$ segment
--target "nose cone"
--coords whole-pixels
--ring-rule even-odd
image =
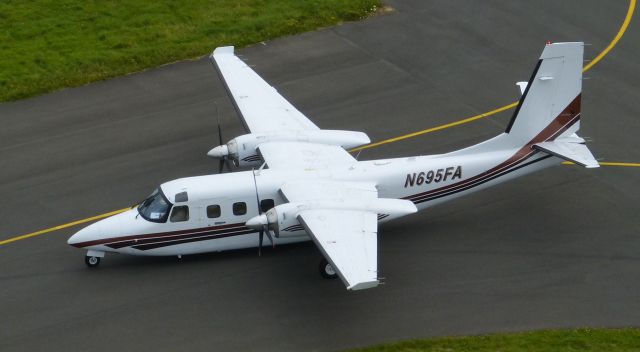
[[[99,239],[101,234],[100,228],[101,228],[100,222],[97,222],[82,229],[70,237],[67,242],[70,245],[79,248],[85,247],[93,245],[95,241]]]
[[[208,156],[216,158],[222,158],[228,156],[229,152],[227,145],[220,145],[210,150],[207,154]]]
[[[263,226],[268,224],[267,218],[268,217],[264,214],[257,216],[250,219],[245,223],[246,226],[250,228],[259,230],[263,228]]]

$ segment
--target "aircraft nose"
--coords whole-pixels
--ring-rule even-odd
[[[84,228],[77,232],[68,239],[67,243],[72,246],[79,248],[85,247],[91,245],[91,241],[95,241],[99,236],[100,232],[98,222],[88,226]]]

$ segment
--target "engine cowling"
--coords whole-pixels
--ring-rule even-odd
[[[297,219],[297,214],[308,207],[307,205],[298,203],[287,203],[276,206],[265,213],[248,220],[245,224],[248,227],[258,230],[269,230],[273,232],[277,238],[284,238],[304,235],[304,229]]]
[[[370,143],[370,140],[367,135],[361,132],[334,130],[297,130],[293,131],[283,131],[260,133],[254,133],[239,136],[231,140],[226,144],[214,148],[207,153],[210,156],[218,158],[229,158],[237,167],[246,166],[259,166],[264,162],[261,158],[258,152],[258,148],[261,144],[276,141],[288,141],[305,142],[332,145],[337,145],[347,148],[351,148]]]
[[[299,236],[304,232],[304,228],[297,219],[297,215],[300,210],[305,208],[306,206],[287,203],[275,207],[269,210],[266,214],[269,229],[272,230],[277,238],[283,238]]]
[[[400,199],[377,198],[360,201],[355,201],[319,200],[304,202],[287,203],[276,206],[265,213],[251,219],[246,222],[246,226],[259,230],[265,227],[274,232],[276,237],[288,237],[300,235],[304,228],[298,219],[298,215],[302,212],[310,210],[322,209],[335,210],[352,210],[365,211],[377,214],[404,215],[414,213],[418,210],[411,201]]]

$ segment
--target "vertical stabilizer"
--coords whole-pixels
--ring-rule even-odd
[[[509,139],[516,144],[524,145],[537,137],[544,137],[544,140],[553,140],[562,134],[570,135],[576,132],[579,128],[582,76],[582,69],[584,45],[582,42],[561,43],[547,44],[537,64],[508,126],[505,132],[509,135]]]

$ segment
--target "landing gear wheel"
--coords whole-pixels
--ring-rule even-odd
[[[319,270],[322,277],[326,279],[334,279],[338,277],[337,273],[331,264],[324,258],[323,257],[319,264]]]
[[[97,267],[100,263],[100,257],[92,256],[86,256],[85,258],[85,262],[88,267],[93,268]]]

